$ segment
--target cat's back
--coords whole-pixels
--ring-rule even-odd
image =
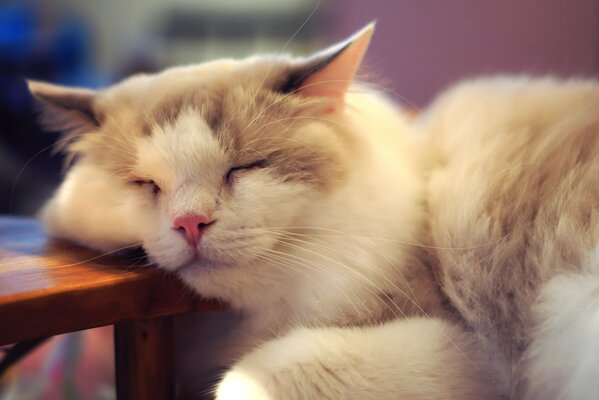
[[[599,239],[599,82],[594,80],[567,80],[498,77],[463,83],[443,94],[421,122],[431,141],[432,170],[428,190],[432,241],[436,247],[437,275],[444,291],[467,322],[510,361],[517,358],[526,345],[530,323],[530,307],[541,285],[557,273],[593,267],[591,260]]]
[[[529,150],[535,147],[556,144],[556,136],[563,136],[563,140],[571,140],[586,135],[595,142],[599,139],[587,129],[586,133],[572,125],[579,123],[594,124],[599,118],[599,80],[589,79],[576,79],[562,80],[550,77],[539,78],[499,76],[491,78],[482,78],[463,82],[449,89],[436,100],[422,119],[427,125],[427,131],[434,143],[436,154],[442,157],[456,160],[475,159],[471,151],[475,149],[500,153],[507,153],[517,148],[525,150],[521,143],[526,141]]]

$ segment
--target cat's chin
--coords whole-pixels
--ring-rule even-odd
[[[199,273],[203,273],[212,272],[225,268],[229,268],[233,266],[225,262],[212,260],[205,257],[197,256],[188,261],[181,264],[173,268],[168,269],[172,272],[182,276],[189,274],[195,275]]]
[[[180,265],[174,270],[170,270],[174,273],[184,282],[192,288],[199,294],[206,297],[222,298],[223,293],[219,289],[215,291],[215,288],[222,286],[223,277],[228,275],[227,271],[231,272],[234,265],[212,262],[205,262],[196,260],[192,260]],[[215,282],[220,284],[214,285]]]
[[[171,271],[181,275],[187,272],[192,271],[197,271],[199,272],[208,270],[212,270],[219,267],[214,264],[207,264],[199,261],[194,259],[178,266]]]

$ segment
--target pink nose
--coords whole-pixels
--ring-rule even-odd
[[[178,231],[185,236],[188,243],[195,247],[200,241],[202,234],[206,227],[214,222],[214,220],[205,215],[185,215],[177,218],[173,222],[173,229]]]

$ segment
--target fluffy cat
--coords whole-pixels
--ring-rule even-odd
[[[167,70],[159,74],[136,76],[101,91],[60,87],[32,81],[29,88],[42,105],[46,127],[64,132],[63,149],[75,160],[58,191],[41,212],[49,233],[105,251],[141,245],[158,266],[173,272],[201,294],[223,298],[244,315],[242,327],[247,339],[237,338],[236,361],[216,388],[217,399],[488,399],[508,397],[534,399],[590,399],[598,396],[597,379],[599,315],[599,212],[599,83],[588,81],[559,82],[550,79],[500,78],[465,83],[443,94],[430,109],[411,123],[380,93],[352,82],[373,33],[370,25],[345,42],[308,58],[262,56],[239,61],[225,60]]]

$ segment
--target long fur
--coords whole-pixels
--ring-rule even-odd
[[[257,57],[240,61],[225,60],[135,77],[93,95],[93,110],[103,116],[101,124],[70,143],[67,152],[81,156],[41,214],[49,232],[104,251],[140,243],[159,266],[176,274],[202,295],[221,297],[243,315],[238,336],[219,346],[227,350],[211,359],[226,363],[236,360],[215,390],[218,399],[498,399],[507,397],[533,399],[597,399],[597,335],[599,204],[599,83],[591,80],[563,81],[520,77],[484,79],[461,84],[445,93],[416,121],[408,122],[399,109],[373,90],[353,86],[341,106],[313,89],[309,94],[279,92],[302,61],[285,58]],[[198,247],[192,249],[172,224],[175,217],[190,214],[209,214],[217,221],[206,230]],[[50,111],[56,113],[69,104],[69,89],[54,88],[48,93],[33,92],[47,103],[58,93],[60,98]],[[138,182],[153,182],[154,191]],[[342,57],[330,65],[343,65]],[[352,63],[362,57],[355,52]]]
[[[522,355],[533,342],[546,342],[542,335],[553,334],[548,325],[560,323],[556,320],[563,311],[546,309],[557,289],[546,288],[558,274],[597,274],[595,255],[599,240],[599,86],[595,81],[574,80],[563,81],[547,78],[533,80],[526,77],[500,77],[461,84],[442,95],[426,116],[425,129],[430,136],[433,159],[428,191],[431,234],[435,245],[445,249],[433,252],[437,262],[437,276],[445,294],[476,333],[486,350],[496,355],[495,370],[515,398],[520,398],[528,385],[537,386],[541,381],[539,374],[529,374],[526,369],[543,370],[539,365],[521,365]],[[577,331],[592,329],[576,326],[562,333],[564,342]],[[596,387],[577,389],[596,396]],[[566,378],[553,382],[561,387],[569,385]],[[566,312],[574,315],[584,310],[571,307]],[[551,395],[529,398],[551,398],[560,394]],[[585,347],[592,348],[594,343],[584,343]],[[576,396],[562,396],[554,398],[576,398]]]

